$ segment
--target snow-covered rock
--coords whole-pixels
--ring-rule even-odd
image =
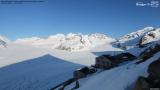
[[[151,27],[146,27],[146,28],[139,30],[135,32],[133,32],[129,34],[123,36],[118,39],[119,41],[123,41],[123,42],[131,40],[136,38],[146,33],[147,32],[151,31],[155,28]]]
[[[115,40],[111,38],[106,36],[107,35],[97,33],[88,35],[84,35],[79,33],[79,34],[70,33],[66,35],[62,34],[60,34],[52,35],[46,38],[42,38],[36,37],[30,38],[18,39],[14,42],[16,43],[27,44],[32,45],[38,47],[42,47],[55,49],[55,48],[57,49],[71,51],[78,51],[89,50],[89,49],[106,43],[107,42],[112,42]]]
[[[10,40],[2,36],[0,36],[0,48],[3,47],[7,47],[7,43],[11,41]]]
[[[97,46],[107,43],[105,42],[109,42],[113,40],[114,39],[112,39],[108,37],[103,34],[99,34],[95,33],[97,34],[86,35],[78,34],[73,34],[71,33],[67,35],[65,41],[61,43],[61,44],[58,48],[58,49],[70,51],[78,51],[87,50],[96,46]]]
[[[140,42],[140,45],[144,45],[148,43],[154,42],[155,41],[160,40],[160,28],[156,29],[154,29],[154,30],[146,33],[142,38]]]
[[[157,40],[160,40],[160,30],[159,28],[147,27],[141,30],[139,30],[135,32],[133,32],[129,34],[123,36],[118,39],[117,40],[116,45],[121,48],[126,49],[127,49],[127,50],[135,47],[139,47],[146,44],[150,43]]]

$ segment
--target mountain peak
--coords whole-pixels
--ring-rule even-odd
[[[155,41],[160,40],[160,29],[158,28],[149,27],[145,27],[144,29],[139,30],[135,32],[133,32],[129,34],[123,36],[118,39],[117,42],[118,46],[122,47],[126,49],[128,48],[128,50],[131,46],[131,48],[136,47],[142,47],[146,45],[147,44],[151,43]]]
[[[18,39],[15,41],[16,43],[27,44],[32,45],[38,47],[44,47],[56,49],[71,51],[77,51],[88,50],[93,47],[104,44],[104,43],[108,42],[112,42],[114,39],[111,38],[106,36],[106,35],[98,33],[93,34],[89,34],[85,35],[80,33],[70,33],[66,35],[62,34],[50,35],[49,37],[45,38],[34,37],[30,38]]]

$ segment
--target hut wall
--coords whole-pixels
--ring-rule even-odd
[[[86,75],[80,71],[75,71],[74,74],[74,78],[78,79],[81,78],[85,77]]]
[[[95,66],[98,68],[109,68],[111,65],[111,60],[106,58],[96,58],[96,62]]]

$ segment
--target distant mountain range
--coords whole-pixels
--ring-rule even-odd
[[[28,38],[24,38],[18,39],[14,41],[11,41],[14,43],[21,44],[25,44],[30,45],[41,48],[46,48],[63,50],[70,51],[80,51],[89,50],[92,48],[103,45],[106,43],[110,43],[114,44],[120,48],[126,50],[136,47],[140,48],[144,47],[149,44],[156,41],[160,40],[160,28],[146,27],[146,28],[139,30],[123,36],[117,39],[114,39],[105,35],[105,34],[96,33],[94,34],[85,35],[78,33],[80,34],[70,33],[66,35],[62,34],[60,34],[52,35],[46,38],[34,37]],[[0,36],[0,46],[2,47],[6,47],[8,42],[10,42],[7,38]]]
[[[60,34],[52,35],[46,38],[33,37],[31,38],[17,39],[15,42],[15,43],[26,44],[32,45],[38,47],[42,47],[55,49],[55,48],[57,49],[71,51],[78,51],[89,50],[91,48],[101,45],[106,44],[104,43],[115,41],[115,40],[103,34],[97,33],[88,35],[78,34],[70,33],[66,35],[62,34]]]

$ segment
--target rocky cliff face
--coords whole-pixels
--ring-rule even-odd
[[[154,30],[150,31],[143,35],[144,36],[140,39],[139,44],[140,46],[144,46],[149,43],[153,43],[152,42],[160,40],[160,28],[156,29],[152,29]]]

